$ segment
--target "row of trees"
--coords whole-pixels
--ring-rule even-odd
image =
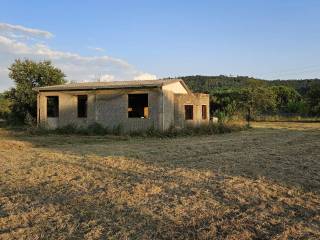
[[[273,86],[271,87],[251,87],[234,89],[214,90],[210,92],[211,112],[214,115],[229,117],[236,116],[245,116],[251,119],[258,115],[280,115],[288,116],[292,115],[301,116],[310,116],[308,117],[320,116],[320,87],[312,88],[304,98],[293,88],[285,86]]]
[[[246,115],[247,118],[253,119],[257,115],[288,115],[293,114],[302,116],[306,116],[308,112],[308,105],[302,98],[299,93],[290,87],[280,86],[276,86],[272,87],[267,87],[245,88],[212,91],[210,99],[211,105],[211,113],[214,115],[222,115],[230,117],[235,115],[240,116]]]
[[[315,79],[305,80],[268,81],[247,77],[208,76],[192,76],[188,77],[182,77],[193,91],[206,92],[210,94],[211,111],[211,115],[215,115],[219,117],[243,117],[253,119],[258,115],[303,116],[313,117],[320,116],[320,80]]]

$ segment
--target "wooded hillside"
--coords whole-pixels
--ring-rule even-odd
[[[320,79],[288,80],[266,80],[243,76],[231,77],[222,75],[218,76],[203,76],[198,75],[194,76],[189,76],[181,77],[194,92],[210,93],[211,115],[222,117],[231,117],[235,115],[245,117],[254,118],[254,115],[279,115],[320,116]]]

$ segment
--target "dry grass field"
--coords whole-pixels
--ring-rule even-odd
[[[60,136],[56,135],[32,136],[22,132],[12,132],[4,129],[0,129],[0,239],[320,239],[320,123],[253,123],[254,128],[247,131],[210,136],[182,137],[169,139],[151,138],[134,138],[103,136]]]

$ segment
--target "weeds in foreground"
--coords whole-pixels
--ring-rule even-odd
[[[148,129],[144,131],[134,131],[125,133],[121,125],[116,126],[111,129],[103,126],[97,123],[93,123],[87,127],[78,127],[74,124],[70,124],[53,130],[46,129],[41,127],[33,127],[27,128],[28,133],[35,135],[55,134],[68,135],[74,134],[85,135],[122,135],[142,137],[161,137],[159,138],[170,137],[188,136],[207,135],[228,133],[245,130],[249,128],[248,126],[240,124],[216,123],[207,125],[193,126],[188,126],[184,128],[180,128],[170,127],[167,131],[162,131],[158,130],[153,127]]]

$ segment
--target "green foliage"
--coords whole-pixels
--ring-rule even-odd
[[[188,136],[207,135],[220,134],[227,133],[244,130],[246,129],[246,126],[234,124],[229,124],[221,122],[217,123],[208,125],[207,124],[198,126],[187,126],[183,128],[180,129],[172,127],[167,130],[163,132],[153,129],[150,131],[145,131],[135,132],[130,134],[131,136],[152,137],[157,137],[164,138],[168,137],[170,138],[175,137]]]
[[[232,117],[236,115],[240,115],[249,114],[251,119],[253,114],[262,113],[270,113],[275,111],[276,105],[276,97],[274,93],[270,88],[257,86],[258,87],[237,88],[222,90],[222,89],[210,92],[211,96],[211,113],[219,118],[219,120],[224,120]]]
[[[13,88],[6,93],[6,97],[12,102],[12,113],[17,120],[24,121],[28,112],[34,119],[36,116],[36,93],[33,89],[34,87],[38,87],[51,85],[62,84],[66,82],[64,78],[65,76],[63,72],[59,69],[53,66],[50,61],[35,62],[31,60],[21,60],[17,59],[10,67],[9,77],[13,80],[15,84],[15,88]]]
[[[204,92],[208,93],[212,90],[222,89],[239,88],[247,87],[250,85],[255,84],[260,86],[265,84],[261,80],[245,76],[230,77],[222,75],[218,76],[205,76],[195,75],[197,76],[193,76],[181,77],[192,90],[198,92]]]
[[[219,90],[210,92],[211,96],[210,100],[211,104],[210,103],[211,114],[216,114],[219,118],[224,117],[233,116],[236,112],[238,108],[238,105],[241,99],[243,93],[243,89],[229,89],[225,90]]]
[[[245,109],[251,108],[250,109],[251,113],[253,114],[260,113],[264,114],[265,113],[273,113],[276,107],[276,97],[274,93],[270,88],[264,87],[258,87],[256,88],[248,88],[244,90],[242,97],[242,101],[240,101],[241,106]]]
[[[36,135],[58,134],[61,135],[112,135],[122,136],[143,137],[157,137],[161,138],[185,136],[206,135],[229,133],[231,132],[245,130],[247,126],[236,124],[231,124],[219,122],[214,124],[195,126],[189,126],[180,129],[172,127],[165,131],[161,131],[156,129],[153,127],[149,128],[151,129],[129,132],[131,133],[125,133],[120,125],[116,127],[111,131],[103,126],[97,123],[92,124],[87,127],[80,127],[74,124],[69,124],[65,126],[52,130],[40,127],[35,127],[33,126],[26,128],[29,134]]]
[[[320,116],[320,86],[318,85],[314,85],[310,90],[307,95],[307,101],[310,107],[310,111],[313,115]]]
[[[284,86],[295,89],[302,97],[306,96],[309,90],[315,86],[320,86],[320,79],[291,80],[265,80],[244,76],[239,76],[233,77],[221,75],[219,76],[203,76],[197,75],[195,76],[189,76],[181,77],[192,90],[196,92],[203,92],[208,93],[213,90],[223,89],[244,88],[251,87],[255,84],[255,87],[272,86]]]
[[[290,87],[286,86],[273,86],[271,87],[272,91],[276,94],[276,100],[277,108],[279,111],[286,112],[290,112],[290,109],[294,110],[294,106],[298,107],[298,105],[302,106],[302,105],[298,103],[300,102],[302,98],[300,94],[294,89]],[[296,109],[295,109],[296,112],[298,110]],[[290,108],[289,106],[290,103]]]
[[[87,129],[84,130],[86,130],[88,135],[101,135],[110,133],[109,129],[105,127],[98,123],[93,123],[89,125]]]
[[[289,113],[301,115],[307,115],[309,111],[309,108],[307,104],[304,100],[299,100],[301,101],[292,101],[288,102],[287,107],[287,113]]]
[[[36,121],[34,117],[33,118],[29,112],[27,112],[24,120],[24,124],[27,126],[31,127],[36,126]]]
[[[64,126],[54,129],[56,130],[52,130],[53,133],[64,134],[76,134],[81,132],[81,129],[79,128],[74,124],[69,124]]]
[[[320,101],[319,99],[320,79],[294,80],[281,80],[267,81],[244,76],[230,77],[221,75],[219,76],[195,76],[181,77],[194,92],[204,92],[210,94],[210,114],[216,116],[221,120],[246,116],[247,120],[253,119],[258,115],[286,115],[299,114],[305,116],[320,116]]]
[[[93,123],[86,127],[80,127],[74,124],[69,124],[65,126],[57,128],[58,129],[52,130],[48,130],[54,133],[63,134],[72,134],[91,135],[104,135],[109,134],[111,133],[108,128],[105,127],[98,123]]]
[[[6,98],[4,94],[0,94],[0,119],[7,119],[8,117],[11,112],[11,106],[12,104],[10,100]]]
[[[112,130],[112,133],[115,135],[119,135],[123,134],[123,126],[122,128],[121,124],[117,124],[119,125],[114,126]]]

